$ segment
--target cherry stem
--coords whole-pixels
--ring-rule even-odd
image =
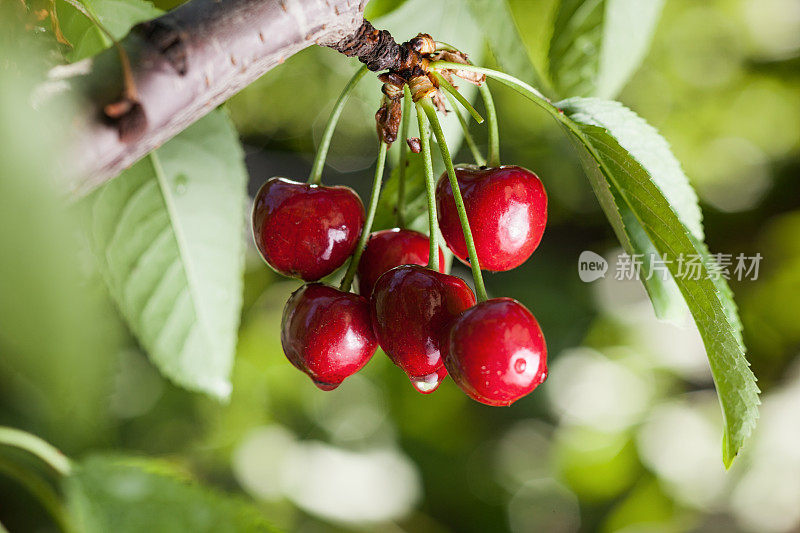
[[[491,167],[500,167],[500,151],[499,128],[497,114],[492,95],[485,81],[480,87],[480,91],[485,105],[489,129],[489,140],[488,138],[489,152],[488,165]]]
[[[20,449],[25,451],[35,456],[47,464],[57,472],[62,475],[67,476],[71,471],[71,465],[70,460],[52,445],[38,437],[24,431],[12,428],[0,426],[0,445],[3,445]]]
[[[483,156],[474,139],[469,131],[469,126],[466,120],[457,108],[455,100],[449,93],[445,93],[453,108],[453,111],[458,119],[463,131],[465,141],[477,165],[482,166],[486,165],[486,160]]]
[[[444,61],[437,61],[430,64],[429,68],[437,70],[460,70],[474,72],[485,75],[512,88],[528,98],[539,106],[557,117],[561,114],[548,98],[535,88],[513,76],[496,70],[464,64]],[[559,121],[566,123],[571,121],[559,117]]]
[[[439,72],[433,72],[434,76],[439,84],[440,88],[443,88],[446,92],[446,94],[452,95],[472,116],[479,124],[483,123],[484,119],[463,95],[445,78]]]
[[[325,128],[321,141],[314,159],[313,164],[308,183],[313,184],[317,184],[321,183],[322,174],[333,134],[348,98],[358,83],[368,71],[366,65],[360,68],[352,77],[343,90],[334,106]]]
[[[435,109],[430,98],[425,98],[416,105],[423,108],[431,124],[435,136],[439,145],[443,161],[446,167],[455,203],[466,244],[478,302],[485,302],[488,298],[482,276],[475,246],[466,211],[449,150],[447,146],[445,137]]]
[[[430,103],[430,99],[426,98],[416,103],[420,140],[423,158],[426,181],[427,205],[428,209],[429,229],[429,258],[428,267],[433,270],[439,271],[439,255],[436,200],[435,195],[435,180],[433,170],[433,164],[430,143],[430,133],[425,115],[426,111],[425,106],[425,102]]]
[[[398,227],[403,228],[406,226],[405,212],[405,196],[407,165],[407,159],[409,147],[406,141],[409,134],[410,120],[413,106],[412,96],[407,84],[404,87],[403,114],[401,126],[399,165],[398,188],[398,193],[396,209],[397,223]]]
[[[340,290],[344,292],[349,292],[356,273],[359,261],[370,235],[372,226],[378,206],[387,153],[389,145],[381,141],[377,162],[376,170],[374,179],[367,213],[360,237],[345,275],[340,285]]]

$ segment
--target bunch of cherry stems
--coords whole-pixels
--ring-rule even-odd
[[[467,247],[478,303],[488,299],[466,211],[448,146],[434,105],[430,97],[425,97],[414,103],[407,84],[404,91],[403,115],[400,138],[399,178],[398,197],[396,209],[398,226],[405,227],[405,185],[406,163],[408,148],[405,141],[408,136],[411,107],[415,105],[426,179],[430,250],[428,267],[438,272],[439,264],[435,183],[431,150],[429,123],[437,140],[453,192],[456,207]],[[351,261],[339,288],[348,293],[354,278],[360,258],[370,234],[379,200],[388,147],[385,142],[380,142],[376,171],[364,226]],[[326,127],[310,174],[309,183],[319,184],[333,132],[349,96],[357,84],[368,71],[366,67],[361,67],[347,84],[335,105]],[[442,76],[434,70],[434,75],[447,96],[462,127],[465,139],[477,164],[482,166],[486,163],[469,131],[467,123],[455,105],[457,101],[481,124],[483,119],[460,93]],[[499,166],[499,135],[496,112],[490,91],[485,82],[479,86],[489,121],[489,166]],[[442,68],[462,68],[468,65],[441,63]],[[463,70],[475,70],[482,73],[495,72],[477,67]]]

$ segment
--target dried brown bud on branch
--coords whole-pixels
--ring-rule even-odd
[[[399,86],[389,83],[385,83],[382,87],[382,91],[384,95],[388,98],[392,100],[400,100],[403,96],[403,87]]]
[[[402,116],[402,107],[399,99],[391,99],[385,98],[381,107],[375,115],[376,121],[376,126],[379,139],[386,144],[391,144],[396,141]]]
[[[421,55],[426,55],[433,54],[436,50],[436,43],[432,36],[424,33],[420,33],[414,38],[409,41],[410,46]]]

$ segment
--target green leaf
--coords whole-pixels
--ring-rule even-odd
[[[156,17],[164,13],[145,0],[79,0],[117,40],[125,36],[133,25]],[[72,62],[92,56],[111,45],[111,41],[94,23],[72,6],[61,0],[57,0],[56,4],[62,32],[74,48],[67,54],[67,59]]]
[[[373,20],[377,18],[388,14],[400,7],[407,1],[405,0],[370,0],[364,12],[364,17],[368,20]]]
[[[557,91],[562,95],[593,96],[608,98],[615,97],[644,58],[659,18],[665,0],[562,0],[557,11],[554,33],[551,39],[549,55],[550,75]]]
[[[572,121],[598,126],[608,130],[619,143],[635,159],[648,169],[658,169],[652,176],[653,181],[658,185],[681,220],[697,239],[703,240],[702,213],[698,204],[698,198],[680,164],[671,151],[669,144],[653,127],[631,110],[618,102],[591,98],[572,98],[555,104],[570,115]]]
[[[583,163],[596,191],[605,186],[610,194],[601,197],[601,203],[618,233],[622,231],[630,239],[629,246],[642,246],[645,236],[652,247],[665,262],[692,315],[704,342],[721,405],[725,426],[723,445],[723,461],[728,467],[755,425],[758,416],[759,392],[745,356],[740,323],[730,289],[723,278],[713,279],[713,261],[703,241],[699,210],[686,178],[664,140],[645,122],[619,104],[591,99],[573,98],[557,104],[571,121],[566,123],[579,147]],[[679,271],[679,258],[687,259],[696,256],[702,261],[698,277],[687,276]],[[609,196],[618,212],[614,212],[608,200]]]
[[[656,263],[661,261],[661,256],[655,248],[635,215],[624,201],[619,191],[614,186],[609,186],[615,199],[615,205],[622,218],[625,231],[625,237],[620,237],[620,242],[630,244],[626,248],[627,253],[632,256],[638,256],[641,261],[640,278],[647,292],[657,318],[661,320],[678,323],[685,315],[686,307],[682,296],[670,273],[664,273],[662,269],[656,271]]]
[[[79,530],[86,533],[105,532],[125,533],[182,531],[218,533],[231,532],[267,532],[276,531],[266,520],[256,507],[244,501],[200,485],[168,462],[161,461],[121,457],[93,456],[76,466],[73,474],[65,480],[65,490],[69,509],[77,521]]]
[[[133,332],[162,372],[182,386],[226,398],[230,391],[229,375],[234,353],[241,300],[243,270],[246,172],[236,132],[223,112],[215,110],[86,199],[90,213],[89,234],[100,270],[114,299]]]
[[[585,168],[592,188],[618,239],[627,253],[632,256],[641,256],[641,278],[653,306],[656,316],[662,320],[678,321],[683,315],[684,308],[683,299],[671,278],[665,279],[658,275],[653,275],[654,261],[658,256],[650,241],[639,222],[620,196],[618,189],[607,181],[588,152],[580,150],[579,155]]]
[[[467,0],[467,4],[470,8],[475,19],[480,21],[485,37],[494,56],[499,66],[506,72],[513,72],[517,77],[526,82],[541,87],[543,83],[542,78],[534,67],[525,44],[521,37],[507,0]]]

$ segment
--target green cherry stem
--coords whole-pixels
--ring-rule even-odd
[[[442,128],[432,102],[429,98],[425,98],[416,105],[423,108],[431,124],[435,136],[439,145],[443,161],[447,171],[468,252],[478,302],[485,302],[488,298],[482,276],[475,246],[467,215],[450,154]]]
[[[485,81],[480,87],[480,91],[485,105],[489,129],[489,139],[488,137],[489,151],[488,166],[493,167],[500,167],[500,152],[499,129],[497,114],[492,95]]]
[[[401,127],[400,140],[400,145],[398,187],[398,193],[396,210],[397,222],[398,227],[403,228],[406,226],[405,212],[405,195],[408,153],[409,148],[406,141],[409,135],[410,119],[414,106],[410,90],[407,84],[404,87],[404,96],[402,112],[403,113]]]
[[[437,216],[435,192],[435,180],[433,172],[433,165],[430,144],[430,133],[427,121],[425,117],[426,111],[424,106],[426,102],[430,104],[430,99],[426,98],[416,103],[416,107],[421,145],[426,181],[426,187],[429,227],[429,242],[430,246],[428,267],[433,270],[439,271],[439,252],[437,227],[438,221]]]
[[[367,214],[362,231],[345,275],[341,282],[340,289],[345,292],[349,292],[356,273],[359,261],[371,232],[372,225],[375,217],[379,200],[388,147],[386,143],[381,142],[377,163]]]
[[[69,459],[53,446],[35,435],[17,429],[6,427],[0,427],[0,445],[18,448],[27,452],[35,456],[55,470],[55,471],[64,476],[69,475],[71,471],[71,464]]]
[[[561,122],[565,124],[572,122],[566,118],[562,114],[540,91],[515,77],[505,73],[491,69],[458,63],[441,61],[437,61],[430,64],[429,67],[435,70],[458,70],[469,71],[483,74],[501,83],[510,87],[553,115]]]
[[[359,81],[361,80],[368,71],[367,66],[362,66],[352,77],[341,93],[332,111],[327,123],[318,149],[313,164],[308,183],[313,184],[319,184],[321,181],[322,174],[330,144],[335,128],[338,122],[346,102]]]
[[[482,166],[486,165],[486,160],[482,154],[469,130],[469,126],[466,120],[458,109],[454,98],[449,93],[445,93],[453,108],[453,112],[457,117],[463,131],[464,139],[477,165]]]
[[[434,76],[439,84],[440,88],[444,89],[446,93],[455,98],[472,116],[479,124],[483,123],[484,119],[463,95],[445,78],[439,72],[433,72]]]

